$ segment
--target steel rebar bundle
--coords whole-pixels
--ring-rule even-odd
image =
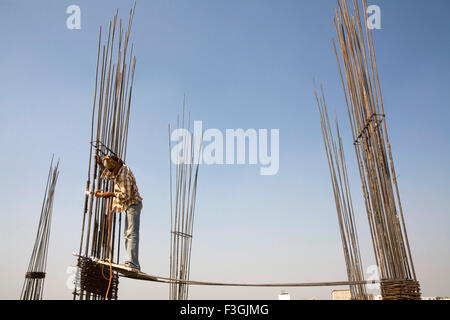
[[[321,120],[321,125],[323,137],[330,173],[338,219],[348,278],[348,282],[356,282],[356,285],[350,285],[350,290],[352,299],[357,300],[367,300],[367,293],[364,284],[359,282],[364,281],[362,265],[359,247],[359,241],[357,232],[351,193],[348,179],[346,162],[337,119],[335,119],[335,126],[337,138],[337,145],[333,135],[329,120],[325,98],[322,85],[321,88],[321,94],[320,97],[315,86],[315,95]]]
[[[129,14],[129,19],[126,28],[122,25],[122,19],[118,20],[118,10],[109,25],[106,43],[102,45],[102,28],[100,27],[99,35],[94,96],[91,125],[91,139],[89,157],[88,173],[83,214],[78,263],[81,278],[73,293],[75,299],[117,299],[118,274],[111,269],[105,272],[101,266],[97,271],[84,267],[89,265],[85,260],[89,257],[94,257],[112,262],[119,261],[120,251],[120,237],[122,218],[120,214],[111,214],[112,199],[95,198],[95,191],[100,190],[107,192],[113,192],[113,183],[102,178],[100,167],[94,159],[94,155],[102,156],[109,155],[118,156],[125,163],[132,92],[136,60],[133,54],[133,45],[129,49],[129,41],[136,2]],[[93,278],[93,272],[97,281],[88,281]]]
[[[42,300],[46,270],[47,258],[53,207],[53,202],[57,180],[59,175],[59,160],[54,167],[53,164],[53,157],[52,157],[43,201],[39,223],[34,246],[22,289],[20,299],[23,300]]]
[[[202,137],[198,142],[198,146],[194,142],[195,137],[190,130],[190,114],[187,122],[189,127],[185,129],[185,116],[184,109],[185,101],[183,98],[183,110],[181,126],[179,116],[177,122],[177,129],[184,129],[187,134],[183,141],[183,145],[177,144],[176,149],[176,159],[173,158],[171,143],[171,128],[169,124],[170,187],[171,232],[170,251],[170,278],[172,278],[184,281],[189,280],[191,258],[193,229],[199,167],[199,162],[196,154],[200,155],[202,141]],[[186,300],[188,296],[189,285],[185,282],[173,282],[170,284],[169,299],[174,300]],[[174,177],[172,171],[176,172]],[[196,151],[198,147],[198,153]]]
[[[350,16],[346,1],[338,1],[338,7],[336,11],[334,20],[341,59],[339,58],[334,39],[333,44],[339,68],[356,154],[375,255],[382,279],[391,280],[398,280],[400,284],[407,281],[408,285],[390,286],[397,288],[397,295],[390,290],[388,295],[383,295],[383,284],[382,291],[383,298],[408,297],[414,299],[420,296],[419,286],[417,282],[404,217],[389,139],[378,71],[373,42],[372,32],[363,21],[367,21],[367,2],[363,0],[363,20],[361,16],[357,1],[353,0],[354,16]],[[409,294],[403,294],[400,288],[408,288]],[[411,284],[415,288],[411,291]]]

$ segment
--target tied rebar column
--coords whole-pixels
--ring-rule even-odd
[[[82,300],[117,299],[118,285],[118,274],[110,268],[106,268],[90,263],[92,257],[108,261],[114,263],[119,261],[120,251],[120,236],[122,220],[121,214],[111,212],[111,205],[112,199],[95,198],[95,191],[112,192],[114,187],[113,183],[103,178],[94,156],[118,156],[125,164],[133,82],[136,62],[133,53],[133,45],[129,46],[129,41],[136,3],[133,7],[130,11],[127,25],[123,25],[117,11],[112,21],[110,21],[106,40],[102,38],[102,30],[100,26],[99,35],[96,72],[91,124],[91,137],[87,180],[82,220],[81,237],[77,264],[80,276],[73,292],[73,298]]]
[[[46,186],[36,238],[25,279],[22,289],[20,299],[23,300],[42,300],[46,270],[47,258],[49,241],[51,226],[53,207],[53,202],[57,180],[59,175],[59,160],[54,167],[53,164],[53,157],[52,157]]]
[[[335,126],[337,138],[337,144],[334,138],[329,121],[327,108],[323,88],[321,85],[321,95],[318,94],[315,84],[315,95],[321,120],[321,126],[324,144],[328,162],[338,219],[339,226],[346,265],[346,269],[349,282],[355,282],[359,284],[350,285],[351,296],[352,300],[367,300],[368,298],[365,286],[361,281],[364,281],[363,271],[359,246],[359,242],[355,219],[350,187],[348,179],[346,162],[337,119],[335,119]]]
[[[177,126],[177,131],[184,133],[182,141],[177,144],[172,151],[171,142],[171,126],[168,127],[169,133],[169,153],[170,183],[171,238],[170,239],[170,278],[184,281],[189,280],[191,257],[195,207],[196,203],[197,187],[199,167],[199,159],[202,146],[202,137],[196,137],[190,130],[190,113],[187,122],[187,129],[185,126],[185,98],[183,98],[183,108],[181,124],[178,115]],[[170,282],[169,300],[186,300],[188,297],[189,285],[185,282]],[[172,171],[176,172],[173,178]]]
[[[373,41],[372,32],[367,26],[367,2],[363,0],[363,14],[361,19],[360,11],[357,0],[353,0],[354,15],[350,15],[346,1],[338,1],[338,7],[335,11],[334,22],[337,34],[337,43],[341,58],[340,60],[334,39],[333,44],[345,97],[362,186],[375,256],[381,275],[381,291],[384,299],[420,299],[420,289],[417,281],[406,228],[389,138]],[[393,286],[392,281],[398,283]]]

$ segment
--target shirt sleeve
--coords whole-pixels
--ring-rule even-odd
[[[101,174],[101,178],[105,179],[110,180],[114,179],[112,172],[111,172],[107,169],[105,168]]]

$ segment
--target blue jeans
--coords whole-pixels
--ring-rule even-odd
[[[125,264],[129,264],[134,268],[140,269],[138,258],[139,250],[139,233],[140,219],[140,215],[142,208],[142,202],[129,206],[126,211],[125,227],[124,240],[125,238],[126,257]]]

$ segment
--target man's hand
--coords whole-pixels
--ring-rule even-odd
[[[110,198],[115,196],[113,192],[106,192],[104,193],[100,191],[96,191],[95,194],[96,197],[103,198]]]

